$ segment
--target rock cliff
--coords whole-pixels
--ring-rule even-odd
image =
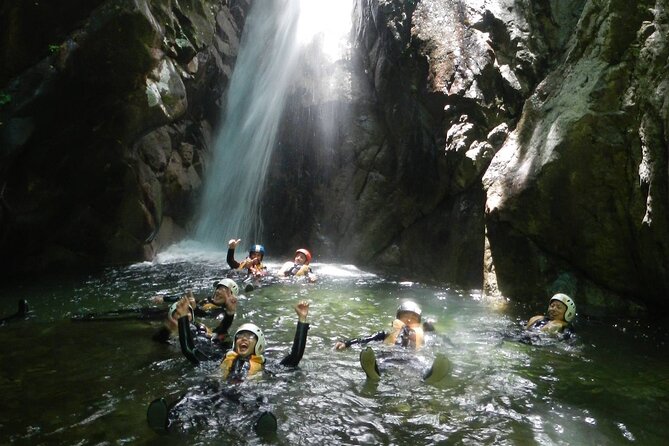
[[[351,57],[318,66],[306,52],[286,110],[263,201],[265,243],[273,253],[289,253],[299,245],[312,247],[318,259],[335,258],[413,278],[429,279],[482,289],[485,293],[523,300],[545,298],[559,290],[573,295],[584,313],[634,312],[644,307],[665,308],[669,287],[669,99],[667,3],[662,1],[582,0],[356,0]],[[205,180],[210,140],[221,111],[250,1],[74,1],[61,8],[10,0],[1,5],[0,116],[0,241],[5,271],[126,262],[150,257],[162,246],[185,235],[196,217],[200,184]],[[335,75],[339,87],[330,91],[316,85],[327,75]]]
[[[249,1],[151,1],[147,0],[67,2],[57,6],[47,2],[7,1],[1,7],[2,86],[0,116],[0,187],[0,237],[3,271],[32,271],[120,263],[148,258],[163,245],[184,236],[195,214],[213,126],[217,124],[237,52]]]

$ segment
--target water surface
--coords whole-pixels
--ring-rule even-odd
[[[261,382],[244,383],[242,390],[249,395],[265,395],[280,423],[276,444],[420,444],[575,445],[662,444],[669,435],[665,414],[669,413],[669,370],[665,341],[651,329],[638,324],[615,324],[580,320],[575,340],[569,343],[549,342],[536,347],[508,339],[519,333],[523,321],[542,307],[501,306],[482,301],[478,290],[461,290],[379,277],[346,265],[314,264],[320,279],[317,284],[287,283],[260,288],[241,297],[234,326],[250,320],[264,328],[269,344],[269,361],[278,361],[288,352],[296,321],[293,305],[302,298],[311,301],[311,328],[306,352],[299,369]],[[174,345],[159,345],[150,339],[161,322],[134,320],[77,323],[69,321],[72,314],[147,306],[155,294],[179,294],[191,287],[199,297],[210,293],[212,281],[226,272],[224,253],[212,254],[175,253],[155,262],[110,269],[84,277],[38,277],[28,283],[6,284],[0,290],[0,315],[12,314],[19,298],[28,298],[33,312],[30,319],[0,326],[1,391],[0,444],[259,444],[263,442],[250,431],[242,414],[231,413],[229,405],[201,413],[217,421],[190,429],[187,437],[158,437],[145,423],[147,403],[162,395],[171,401],[186,392],[206,394],[219,383],[216,363],[192,367]],[[429,337],[430,346],[403,363],[387,368],[379,384],[368,383],[358,363],[359,347],[337,352],[331,349],[335,340],[373,333],[389,326],[401,299],[413,299],[423,306],[424,314],[435,321],[437,332]],[[452,376],[435,386],[423,384],[420,377],[437,352],[445,353],[453,363]],[[381,355],[385,347],[374,345]],[[279,261],[269,264],[278,270]]]

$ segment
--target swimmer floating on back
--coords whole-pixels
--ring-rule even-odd
[[[574,302],[567,294],[559,293],[551,297],[547,311],[545,315],[538,315],[530,318],[526,325],[526,330],[542,333],[551,334],[562,334],[567,339],[573,332],[572,328],[570,324],[576,315],[576,307]]]
[[[422,323],[422,309],[414,301],[405,301],[397,308],[396,317],[392,324],[392,329],[388,331],[381,331],[371,336],[336,342],[334,346],[335,350],[341,350],[356,344],[365,345],[372,341],[382,341],[386,344],[413,350],[418,350],[424,346],[424,332],[433,330],[429,323]],[[435,383],[441,380],[449,373],[451,366],[449,360],[443,355],[437,354],[433,365],[423,376],[424,382]],[[369,347],[360,352],[360,363],[369,380],[378,380],[381,376],[374,351]]]

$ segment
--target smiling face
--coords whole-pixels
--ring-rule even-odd
[[[299,265],[304,265],[306,261],[306,257],[303,253],[299,252],[295,254],[294,263],[298,264]]]
[[[564,316],[567,309],[567,306],[563,303],[557,300],[552,300],[549,305],[547,313],[548,320],[565,321]]]
[[[241,356],[246,357],[254,354],[256,345],[258,340],[256,335],[249,331],[241,331],[236,335],[235,340],[235,352]]]
[[[401,311],[397,318],[405,324],[410,327],[414,327],[420,324],[420,316],[413,312],[409,311]]]
[[[230,289],[223,285],[219,285],[215,290],[212,299],[213,303],[220,306],[224,306],[229,300],[234,298],[234,297]]]

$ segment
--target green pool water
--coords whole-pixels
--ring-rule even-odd
[[[311,301],[309,337],[306,352],[298,370],[282,373],[266,381],[244,383],[241,390],[249,395],[264,395],[280,424],[272,444],[510,445],[661,445],[669,438],[666,416],[669,412],[669,365],[665,335],[652,325],[627,321],[606,322],[577,318],[575,339],[570,342],[549,342],[544,345],[528,345],[514,340],[525,320],[545,306],[493,305],[481,299],[479,290],[461,290],[377,276],[348,265],[314,264],[318,283],[282,283],[260,288],[241,295],[234,327],[249,320],[264,328],[269,344],[268,361],[280,361],[291,345],[296,319],[293,307],[301,298]],[[32,311],[29,318],[0,326],[0,413],[0,444],[118,445],[123,444],[263,444],[230,405],[210,409],[231,413],[200,413],[220,421],[191,428],[187,435],[159,436],[146,425],[146,409],[150,401],[161,396],[172,401],[187,392],[207,392],[207,383],[220,383],[217,364],[190,365],[175,345],[158,344],[150,340],[160,321],[124,320],[97,322],[71,322],[74,314],[149,306],[154,294],[179,294],[191,288],[200,298],[210,293],[212,281],[226,274],[224,254],[194,254],[169,256],[154,262],[109,269],[82,277],[43,277],[3,284],[0,290],[0,315],[15,313],[18,299],[28,299]],[[435,321],[436,332],[429,336],[429,346],[404,362],[382,365],[383,377],[378,384],[367,382],[358,362],[360,347],[337,352],[332,349],[335,340],[373,333],[389,327],[400,300],[411,299],[422,305],[425,316]],[[420,375],[438,352],[447,355],[453,366],[451,376],[434,386],[423,383]],[[374,345],[380,355],[390,354],[384,346]],[[281,262],[270,263],[277,270]]]

